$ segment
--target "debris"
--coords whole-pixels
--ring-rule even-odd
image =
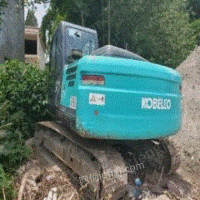
[[[50,175],[46,177],[47,181],[51,181],[50,180],[55,178],[56,174],[54,173],[55,174],[50,174]]]
[[[29,172],[25,173],[25,174],[22,179],[22,181],[18,195],[18,200],[22,200],[24,190],[27,178],[29,174]]]
[[[57,200],[57,188],[53,188],[49,191],[48,196],[47,198],[44,198],[44,200]]]
[[[158,200],[170,200],[167,195],[164,194],[159,196],[155,199]]]
[[[53,165],[52,167],[52,171],[53,170],[56,172],[62,172],[61,168],[56,165]]]
[[[137,177],[134,181],[135,185],[136,186],[132,188],[134,189],[130,192],[129,197],[132,197],[136,199],[140,198],[142,194],[141,188],[140,187],[142,184],[141,180],[138,178]]]
[[[34,187],[37,186],[36,182],[32,180],[28,179],[27,178],[27,183],[32,186]]]

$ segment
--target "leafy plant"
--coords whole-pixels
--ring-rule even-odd
[[[17,60],[12,60],[5,63],[0,69],[0,109],[1,107],[0,114],[0,125],[3,126],[11,122],[13,126],[20,126],[20,122],[34,122],[38,121],[45,116],[45,105],[47,101],[47,83],[46,85],[47,77],[47,71],[44,71],[37,69],[37,66],[35,66],[23,63]]]
[[[2,9],[7,6],[7,4],[6,0],[1,0],[0,5],[0,26],[2,22],[2,18],[1,18],[3,13]],[[0,29],[1,31],[1,26]]]
[[[24,145],[27,139],[33,136],[34,130],[34,123],[48,117],[46,114],[46,107],[48,88],[47,79],[48,75],[46,71],[39,70],[36,66],[30,64],[26,64],[17,60],[11,60],[0,66],[0,164],[0,196],[8,199],[12,199],[13,188],[12,187],[12,176],[15,171],[23,162],[27,158],[31,151]]]
[[[6,196],[9,196],[5,194],[9,194],[10,197],[13,197],[12,190],[12,179],[4,170],[2,165],[0,163],[0,186],[1,190],[0,194],[1,196],[1,192],[4,200],[7,199]]]
[[[194,36],[196,40],[197,45],[200,45],[200,19],[198,19],[194,20],[191,24],[191,28],[194,30]]]

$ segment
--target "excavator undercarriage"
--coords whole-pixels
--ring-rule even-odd
[[[120,140],[108,140],[86,139],[81,137],[75,132],[59,121],[46,121],[44,122],[40,122],[37,126],[35,134],[35,147],[40,146],[47,149],[51,152],[76,173],[79,177],[80,185],[84,185],[88,184],[95,196],[95,199],[110,199],[117,200],[127,195],[127,189],[131,184],[133,187],[135,178],[140,178],[143,183],[147,174],[153,176],[155,171],[160,176],[164,176],[169,173],[173,173],[178,168],[179,162],[179,156],[172,143],[165,140],[142,140],[138,141]]]

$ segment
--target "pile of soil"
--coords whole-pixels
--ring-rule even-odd
[[[178,134],[170,138],[180,147],[181,163],[178,173],[186,180],[194,186],[200,189],[200,47],[196,47],[195,49],[188,57],[176,70],[181,74],[182,78],[182,111],[183,109],[182,127]],[[196,193],[194,195],[193,193],[194,199],[200,199],[200,191],[192,192]]]

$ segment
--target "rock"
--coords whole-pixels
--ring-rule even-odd
[[[55,172],[54,174],[50,174],[50,175],[46,177],[47,181],[54,179],[56,176]]]
[[[68,193],[64,193],[59,196],[58,200],[68,199],[67,200],[77,199],[79,197],[75,198],[77,196],[78,196],[77,192],[76,191],[72,191]]]
[[[53,170],[57,172],[62,172],[62,169],[57,166],[58,165],[54,165],[52,166],[52,170]]]
[[[38,180],[40,180],[42,175],[42,171],[38,168],[31,171],[31,176],[30,176],[32,180],[33,180],[37,183],[41,181]]]
[[[27,178],[27,183],[32,186],[36,187],[37,185],[35,181],[28,179]]]
[[[47,199],[46,197],[45,200],[57,200],[57,188],[53,188],[49,191],[48,195]]]
[[[18,174],[21,175],[25,172],[26,168],[25,169],[25,165],[22,165],[17,171]]]
[[[151,193],[158,194],[159,195],[164,193],[164,189],[159,185],[156,185],[148,184],[149,191],[151,191]]]
[[[159,196],[154,200],[170,200],[168,196],[164,194]]]
[[[169,180],[167,186],[168,186],[168,190],[171,194],[175,194],[174,195],[179,197],[183,197],[184,193],[184,189],[182,188],[181,187],[181,186],[174,182],[175,181]]]
[[[39,189],[39,187],[37,186],[33,187],[32,186],[32,191],[33,191],[37,192]]]
[[[25,146],[32,149],[32,148],[34,144],[34,138],[31,138],[25,142]]]

